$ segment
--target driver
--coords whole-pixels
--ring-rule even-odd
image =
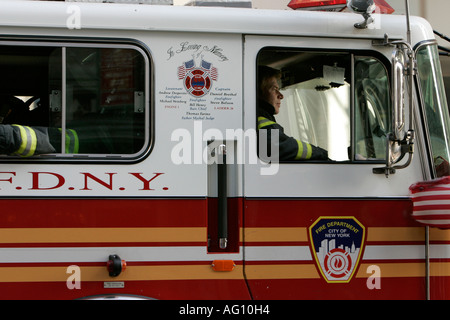
[[[271,137],[274,130],[278,130],[278,141],[275,141],[279,148],[279,160],[328,160],[328,152],[321,148],[308,143],[293,138],[288,136],[284,133],[284,128],[276,122],[274,115],[279,113],[283,96],[279,90],[279,81],[281,77],[281,72],[275,69],[265,66],[261,66],[258,71],[258,93],[257,120],[258,136],[261,140],[261,129],[267,129],[267,156],[270,156],[271,150]]]

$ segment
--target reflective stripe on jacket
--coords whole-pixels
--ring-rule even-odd
[[[278,130],[278,141],[274,141],[278,145],[279,159],[282,160],[306,160],[311,159],[313,150],[312,146],[308,143],[303,142],[295,139],[284,134],[284,129],[279,124],[264,117],[260,116],[258,118],[258,130],[264,129],[268,130],[267,139],[267,143],[270,143],[271,139],[271,130]],[[272,149],[268,147],[268,151]]]
[[[72,129],[66,129],[65,138],[65,153],[68,154],[77,154],[79,151],[79,139],[76,131]],[[59,129],[60,133],[63,129]]]
[[[284,128],[274,121],[262,116],[258,116],[258,131],[266,129],[267,131],[267,146],[268,152],[267,156],[270,156],[271,145],[271,132],[274,130],[278,130],[278,141],[275,141],[279,149],[279,160],[328,160],[328,152],[321,148],[305,142],[290,137],[284,133]],[[260,133],[258,137],[261,137]]]
[[[22,157],[29,157],[34,155],[36,151],[37,143],[38,143],[36,134],[35,130],[27,126],[16,125],[12,125],[13,127],[17,127],[20,131],[20,135],[21,141],[19,149],[13,153]]]
[[[17,155],[23,157],[29,157],[40,154],[53,153],[56,151],[50,142],[49,138],[48,129],[47,127],[32,127],[14,124],[15,125],[4,124],[6,125],[0,124],[0,154]]]

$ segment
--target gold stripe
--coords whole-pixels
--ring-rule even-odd
[[[0,229],[0,243],[86,243],[109,242],[123,242],[127,243],[134,242],[203,242],[207,241],[207,233],[206,228],[161,228],[156,228],[8,228]]]
[[[156,228],[0,228],[0,243],[61,243],[120,242],[202,242],[207,240],[207,232],[205,227],[191,228],[154,227]],[[297,227],[292,227],[288,228],[241,228],[240,233],[240,241],[255,242],[308,242],[307,228]],[[412,228],[368,228],[367,241],[425,241],[425,228],[419,227]],[[430,239],[433,241],[441,241],[450,240],[450,230],[437,230],[430,228]]]
[[[320,277],[314,264],[290,264],[288,265],[248,265],[245,267],[245,271],[247,278],[251,280],[258,279],[316,279],[320,278]]]
[[[448,262],[437,262],[435,263],[430,263],[430,272],[431,276],[450,276],[450,263]]]
[[[245,241],[248,242],[304,242],[308,241],[307,230],[306,228],[245,228],[244,231]]]
[[[212,279],[239,279],[243,278],[243,271],[242,266],[236,266],[233,271],[227,272],[215,272],[210,265],[202,265],[152,266],[128,266],[118,277],[110,277],[106,268],[106,262],[104,267],[80,267],[80,277],[81,283],[95,281],[135,281],[139,280],[143,281],[152,280],[189,280]],[[0,282],[65,282],[72,279],[74,272],[67,273],[67,267],[5,267],[0,269]]]
[[[356,276],[358,278],[367,278],[371,276],[371,274],[367,272],[368,267],[372,265],[378,266],[380,268],[381,278],[396,277],[396,278],[411,277],[425,277],[425,263],[386,263],[364,264],[364,263],[360,265],[359,270]]]
[[[450,241],[450,230],[446,229],[445,230],[436,228],[429,228],[430,232],[430,240],[433,241]]]
[[[367,241],[425,241],[425,228],[421,227],[410,227],[412,228],[403,227],[381,228],[372,227],[367,229],[368,234],[367,237]]]
[[[241,232],[243,231],[245,237],[245,241],[250,242],[288,242],[292,241],[299,242],[308,242],[307,228],[298,227],[296,228],[244,228]],[[371,227],[367,229],[367,241],[392,241],[396,242],[407,241],[425,241],[425,228],[421,227],[391,227],[393,228]],[[443,232],[438,234],[432,232],[430,237],[432,240],[445,239],[450,240],[450,231],[440,230]],[[242,234],[241,235],[241,241],[243,241]]]
[[[425,263],[384,263],[380,264],[376,263],[375,265],[379,267],[381,273],[381,277],[425,277]],[[450,262],[431,262],[430,265],[430,276],[450,276]],[[366,272],[368,267],[372,264],[361,264],[359,271],[357,275],[358,278],[367,278],[371,275]]]
[[[368,241],[425,241],[425,227],[397,228],[376,228],[372,227],[368,229]],[[450,241],[450,230],[444,229],[446,230],[435,228],[430,228],[430,241]]]
[[[162,265],[160,266],[129,266],[117,277],[109,277],[106,267],[80,267],[81,281],[122,281],[175,280],[230,279],[243,279],[243,266],[237,265],[232,272],[215,272],[210,265],[180,265],[174,266]],[[314,264],[294,264],[290,265],[246,265],[246,275],[249,280],[266,279],[317,279],[321,278]],[[73,273],[67,273],[67,267],[5,267],[0,269],[0,282],[66,282]],[[376,264],[380,269],[382,278],[425,277],[425,263],[384,263]],[[431,263],[431,276],[450,276],[450,263]],[[362,263],[355,278],[368,278],[372,275],[367,272],[367,268],[372,265]]]

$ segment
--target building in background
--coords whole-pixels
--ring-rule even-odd
[[[248,8],[252,8],[252,0],[189,0],[183,5],[190,6],[205,6],[224,7],[231,7]]]

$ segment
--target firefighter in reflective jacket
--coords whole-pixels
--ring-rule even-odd
[[[29,157],[35,155],[51,153],[61,153],[61,129],[49,127],[33,127],[18,125],[0,124],[0,154],[17,155],[23,157]],[[65,153],[78,153],[79,146],[78,137],[76,131],[68,129],[65,135]]]
[[[258,94],[257,121],[258,135],[259,139],[263,139],[261,129],[266,129],[267,135],[263,138],[267,140],[267,156],[271,157],[271,141],[274,131],[277,130],[278,139],[275,139],[275,145],[278,145],[278,154],[279,160],[328,160],[328,152],[323,149],[302,141],[293,138],[286,135],[282,126],[276,122],[274,115],[278,114],[283,96],[280,92],[278,81],[281,77],[281,72],[275,69],[265,66],[259,68],[258,73]],[[260,142],[260,150],[261,152],[261,140]]]
[[[23,101],[12,95],[0,95],[0,154],[13,155],[17,155],[23,157],[30,157],[35,155],[53,153],[61,153],[61,129],[52,127],[32,126],[19,125],[13,123],[27,123],[30,121],[29,110]],[[79,139],[76,130],[67,129],[65,136],[65,153],[79,153]]]

